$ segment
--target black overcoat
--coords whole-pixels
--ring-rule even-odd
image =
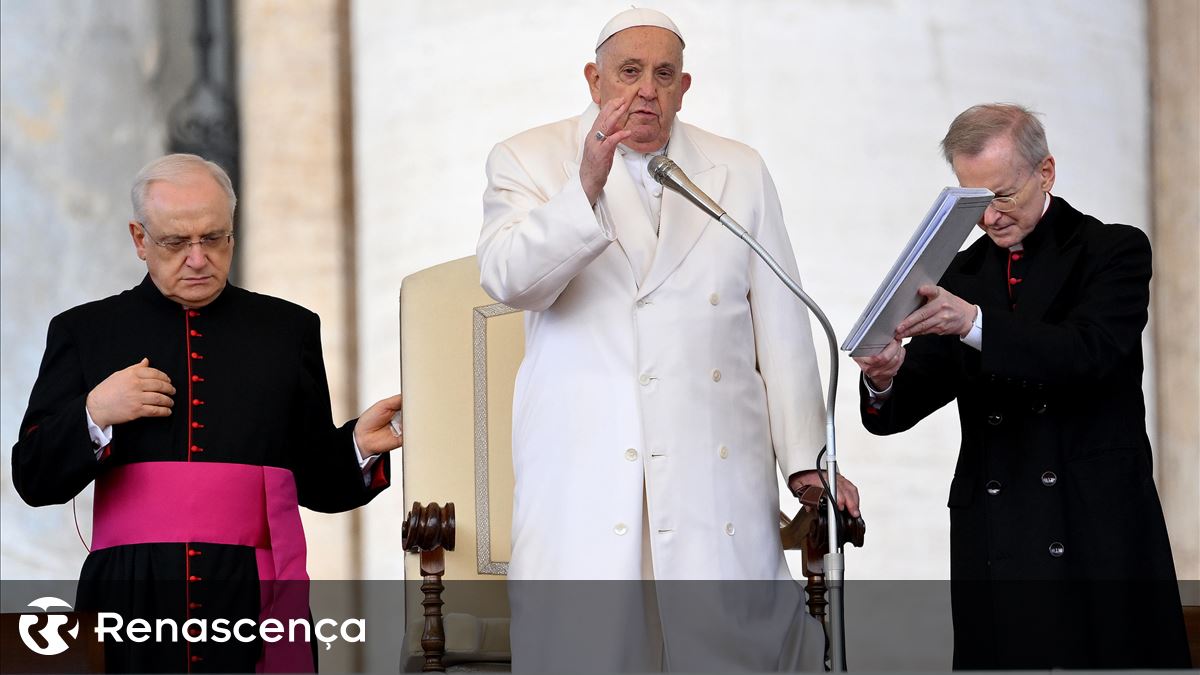
[[[1145,234],[1131,226],[1102,224],[1056,196],[1016,257],[984,236],[956,256],[939,285],[983,310],[983,350],[978,351],[953,336],[920,336],[908,343],[906,358],[884,403],[873,403],[860,383],[862,422],[870,432],[883,435],[905,431],[951,400],[958,402],[962,441],[948,500],[951,522],[951,568],[956,668],[1086,668],[1187,667],[1188,656],[1171,551],[1152,472],[1143,395],[1141,332],[1146,325],[1152,252]]]
[[[121,294],[70,309],[51,320],[44,356],[12,455],[13,481],[24,501],[35,506],[68,502],[105,471],[122,464],[144,462],[216,462],[284,468],[293,473],[299,505],[321,512],[341,512],[367,503],[387,485],[388,458],[379,461],[366,481],[351,444],[355,420],[335,428],[321,350],[319,317],[296,304],[228,285],[210,305],[190,311],[163,296],[147,275],[141,284]],[[83,566],[77,610],[115,610],[155,616],[258,616],[259,586],[253,547],[192,542],[118,546],[90,552]],[[111,444],[99,460],[87,429],[84,400],[90,391],[111,374],[143,359],[168,375],[176,389],[172,414],[164,418],[145,418],[113,427]],[[110,670],[253,670],[261,643],[241,647],[232,643],[215,648],[192,645],[143,645],[133,652],[105,644]],[[191,577],[199,579],[186,594],[175,588]],[[127,583],[134,580],[143,591],[130,594]],[[199,607],[183,608],[185,597]]]

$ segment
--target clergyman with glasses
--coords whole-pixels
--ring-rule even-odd
[[[949,495],[955,669],[1187,668],[1189,659],[1170,544],[1153,477],[1143,391],[1142,332],[1146,324],[1152,268],[1150,243],[1143,231],[1127,225],[1101,223],[1052,193],[1056,169],[1041,122],[1028,109],[1012,104],[987,104],[968,108],[954,120],[940,145],[962,187],[985,187],[997,195],[979,223],[986,235],[958,254],[937,286],[922,287],[925,304],[900,323],[893,342],[879,355],[856,359],[864,375],[860,388],[862,422],[870,432],[881,435],[903,432],[952,400],[957,402],[963,436]]]
[[[233,218],[237,197],[222,168],[195,155],[175,154],[156,159],[143,168],[131,189],[134,217],[128,227],[136,255],[146,262],[148,275],[131,290],[65,311],[51,320],[44,356],[13,451],[13,481],[21,497],[32,506],[66,503],[95,481],[92,541],[82,572],[76,610],[119,613],[124,621],[147,620],[156,632],[148,642],[104,640],[107,671],[314,671],[314,651],[301,632],[278,641],[240,638],[259,634],[243,626],[236,639],[221,640],[216,621],[289,621],[308,617],[305,544],[297,505],[324,512],[340,512],[364,505],[389,484],[388,452],[401,444],[399,428],[390,422],[402,404],[398,395],[373,404],[360,418],[335,427],[322,355],[318,315],[297,305],[231,285],[227,280],[235,245]],[[159,619],[171,619],[180,631],[159,635]]]

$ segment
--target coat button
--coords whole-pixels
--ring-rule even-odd
[[[1001,491],[1002,486],[1000,482],[995,480],[991,480],[986,483],[985,487],[988,494],[994,496],[998,495]]]
[[[727,535],[732,536],[735,534],[735,526],[731,523],[727,523],[724,528]]]
[[[1003,416],[999,414],[991,414],[987,416],[987,420],[988,424],[993,426],[997,426],[1001,424],[1003,420]]]
[[[729,455],[729,448],[723,445],[719,449],[718,454],[721,459],[727,459]]]
[[[719,294],[715,293],[712,293],[709,298],[710,304],[714,306],[718,305],[720,301]]]
[[[619,523],[614,526],[613,530],[616,535],[621,536],[625,535],[628,531],[627,526],[623,523]]]
[[[640,308],[644,308],[646,304],[645,300],[641,299],[640,299],[636,301],[636,307]]]
[[[205,379],[198,375],[192,375],[191,380],[194,382],[203,382],[204,380]]]
[[[650,375],[643,373],[639,378],[640,384],[644,386],[648,385],[652,379]]]
[[[624,455],[625,459],[631,462],[638,460],[638,453],[635,448],[630,448],[625,451]]]
[[[194,575],[192,575],[188,577],[188,581],[191,582],[197,582],[202,580],[202,578],[198,576]]]
[[[1031,405],[1031,411],[1035,414],[1041,415],[1045,413],[1048,407],[1047,403],[1043,401],[1037,401]]]
[[[1049,554],[1053,557],[1062,557],[1065,552],[1065,548],[1063,544],[1059,542],[1053,542],[1049,547]]]
[[[713,369],[711,375],[713,382],[719,382],[721,379],[721,373],[719,369]]]
[[[188,608],[192,610],[198,609],[204,607],[201,603],[192,601],[194,602],[188,602]]]
[[[1042,484],[1047,487],[1051,487],[1055,485],[1058,479],[1055,473],[1051,471],[1047,471],[1042,474],[1041,479]]]

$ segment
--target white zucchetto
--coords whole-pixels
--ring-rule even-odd
[[[679,29],[671,19],[663,13],[653,9],[633,7],[614,16],[603,28],[596,42],[596,51],[607,40],[615,34],[626,29],[641,26],[650,26],[665,29],[673,33],[685,44]]]

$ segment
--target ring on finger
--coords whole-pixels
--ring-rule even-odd
[[[597,141],[602,142],[606,140],[607,136],[601,130],[597,130],[594,135]]]

